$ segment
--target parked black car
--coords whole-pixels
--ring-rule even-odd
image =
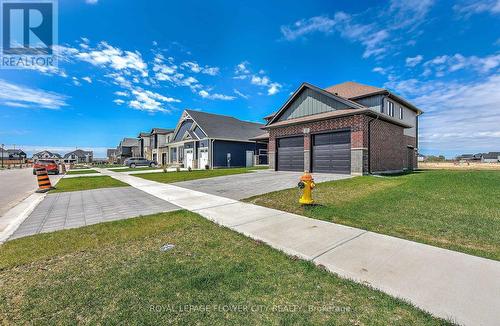
[[[154,167],[158,164],[155,161],[140,157],[135,157],[133,158],[129,158],[124,161],[124,164],[129,167],[132,168],[134,168],[138,166],[147,166]]]

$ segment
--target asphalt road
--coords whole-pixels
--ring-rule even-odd
[[[22,169],[0,170],[0,219],[9,210],[31,194],[38,188],[36,178],[32,173],[32,168],[24,168]],[[61,176],[50,175],[50,177],[52,184]]]

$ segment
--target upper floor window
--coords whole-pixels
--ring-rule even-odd
[[[399,109],[399,118],[402,120],[404,117],[404,110],[402,106],[400,106]]]
[[[391,116],[392,117],[394,117],[394,103],[389,101],[388,104],[388,110],[387,114]]]

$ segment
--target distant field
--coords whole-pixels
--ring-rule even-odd
[[[442,162],[437,162],[433,163],[427,162],[419,162],[418,165],[419,169],[442,169],[473,170],[500,170],[500,163],[464,163]]]

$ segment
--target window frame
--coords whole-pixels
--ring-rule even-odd
[[[404,110],[403,106],[399,106],[399,119],[402,120],[404,119]]]

